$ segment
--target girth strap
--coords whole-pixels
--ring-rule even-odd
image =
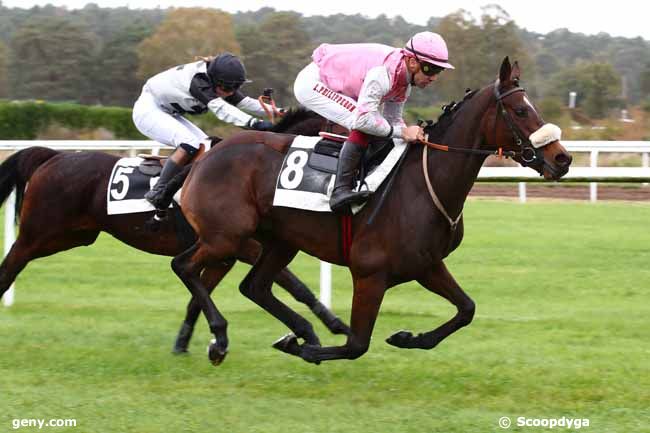
[[[341,229],[340,236],[340,240],[341,254],[345,264],[349,263],[350,255],[350,251],[353,237],[352,224],[352,215],[341,215],[340,218]]]

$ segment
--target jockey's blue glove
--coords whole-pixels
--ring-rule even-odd
[[[271,130],[274,126],[272,122],[264,120],[258,119],[252,119],[249,125],[251,129],[259,131],[266,131]]]

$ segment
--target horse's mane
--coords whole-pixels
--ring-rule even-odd
[[[308,120],[315,119],[320,117],[317,113],[302,107],[298,107],[296,108],[290,108],[283,116],[277,124],[275,124],[271,131],[280,133],[285,132],[291,127],[301,122]]]
[[[468,100],[472,98],[477,92],[476,90],[471,90],[468,88],[465,92],[465,94],[462,100],[458,102],[452,101],[448,104],[442,106],[443,113],[438,117],[437,121],[428,128],[427,127],[427,132],[429,135],[429,141],[435,142],[439,140],[443,137],[447,130],[456,118],[460,110]]]

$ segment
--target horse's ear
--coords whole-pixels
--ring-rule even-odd
[[[500,83],[504,83],[509,80],[511,75],[512,69],[508,56],[506,56],[503,61],[500,68],[499,79]]]
[[[521,71],[518,62],[519,61],[515,61],[512,67],[511,76],[511,80],[515,81],[520,79]]]

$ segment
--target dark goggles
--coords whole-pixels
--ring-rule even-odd
[[[442,67],[428,63],[420,61],[419,60],[420,68],[421,70],[424,75],[429,76],[433,76],[438,74],[444,70]]]

